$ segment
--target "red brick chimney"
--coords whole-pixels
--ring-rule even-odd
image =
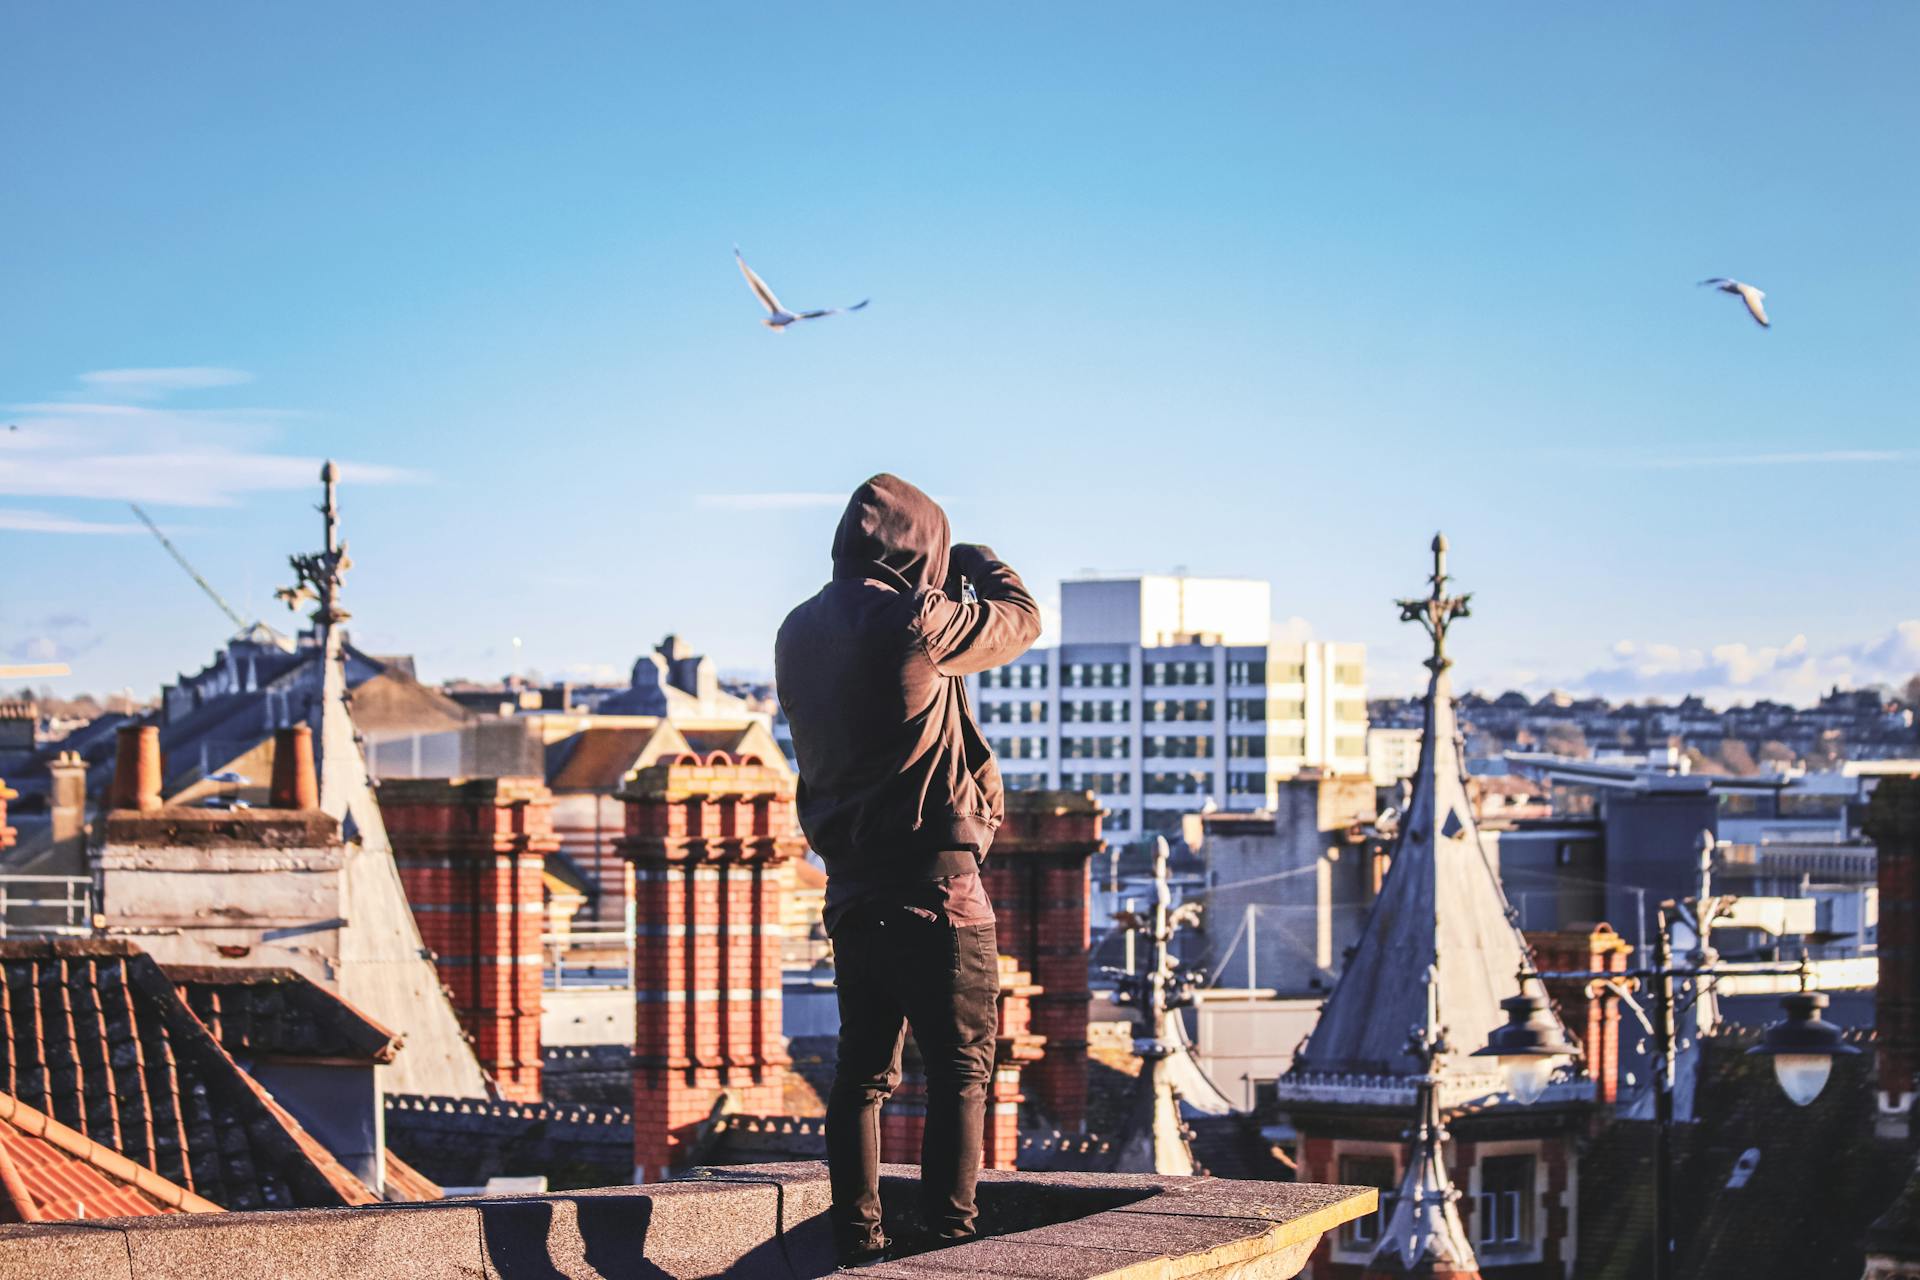
[[[161,808],[162,768],[158,726],[143,724],[121,725],[117,730],[115,766],[110,789],[109,810],[152,811]]]
[[[1021,1090],[1023,1069],[1043,1056],[1044,1039],[1031,1030],[1031,999],[1041,991],[1011,957],[999,956],[1000,989],[994,1070],[990,1083],[983,1140],[983,1167],[1014,1170],[1020,1143],[1020,1104],[1026,1099]],[[903,1057],[901,1079],[882,1114],[882,1158],[891,1163],[916,1164],[920,1161],[925,1125],[925,1075],[916,1047],[909,1035]]]
[[[719,751],[704,760],[690,754],[642,770],[623,793],[627,827],[618,847],[634,867],[636,1028],[634,1083],[635,1182],[658,1182],[689,1159],[700,1126],[723,1099],[734,1109],[763,1116],[783,1113],[787,1055],[783,1036],[779,864],[804,852],[789,776],[750,757],[736,763]]]
[[[268,804],[270,808],[304,810],[319,807],[319,797],[313,751],[311,727],[304,723],[276,730]]]
[[[398,868],[422,935],[482,1066],[493,1076],[504,1098],[539,1102],[542,1056],[540,1032],[545,914],[542,877],[546,855],[559,846],[552,830],[551,795],[538,778],[394,779],[382,781],[377,792]],[[276,743],[276,795],[280,784],[280,743]],[[297,740],[288,757],[300,757]]]
[[[1548,980],[1545,985],[1567,1029],[1579,1038],[1585,1052],[1585,1067],[1596,1086],[1597,1100],[1611,1106],[1618,1098],[1620,1001],[1615,995],[1591,992],[1591,983],[1574,980]],[[1554,932],[1527,932],[1525,936],[1539,971],[1624,973],[1632,948],[1606,923]]]
[[[1089,859],[1103,848],[1100,806],[1089,792],[1024,791],[1007,794],[1005,820],[995,839],[983,875],[998,921],[998,945],[1040,988],[1031,1001],[1031,1030],[1044,1040],[1044,1052],[1025,1070],[1021,1081],[1038,1110],[1054,1125],[1071,1133],[1085,1130],[1088,1081],[1087,1045],[1090,998],[1087,967],[1090,942]]]
[[[1876,845],[1879,912],[1877,944],[1878,976],[1876,991],[1876,1062],[1881,1128],[1898,1132],[1905,1129],[1914,1103],[1916,1074],[1920,1072],[1920,918],[1915,915],[1920,909],[1920,777],[1885,777],[1875,789],[1863,827]]]

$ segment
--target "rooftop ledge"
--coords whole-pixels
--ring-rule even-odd
[[[742,1277],[751,1280],[809,1280],[833,1271],[826,1216],[829,1191],[825,1165],[809,1162],[701,1169],[675,1182],[536,1196],[497,1196],[343,1209],[211,1214],[0,1226],[0,1280],[102,1280],[207,1277],[222,1280],[362,1280],[390,1276],[492,1280]],[[1374,1210],[1377,1192],[1369,1188],[1141,1175],[1046,1174],[986,1171],[978,1191],[985,1239],[860,1269],[862,1280],[954,1280],[974,1274],[1018,1280],[1087,1280],[1108,1275],[1136,1280],[1285,1280],[1298,1274],[1323,1233]],[[917,1171],[888,1165],[882,1189],[891,1232],[910,1230]]]

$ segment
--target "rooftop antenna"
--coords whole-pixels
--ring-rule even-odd
[[[135,515],[155,537],[168,553],[215,604],[233,623],[237,631],[246,631],[251,624],[237,612],[194,568],[139,505],[129,502],[129,506]]]

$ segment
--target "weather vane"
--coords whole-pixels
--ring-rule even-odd
[[[1448,544],[1443,534],[1436,533],[1431,545],[1434,561],[1430,595],[1423,598],[1398,600],[1402,621],[1418,621],[1430,635],[1433,645],[1433,655],[1423,663],[1436,674],[1452,664],[1445,651],[1446,635],[1453,620],[1470,616],[1469,606],[1470,594],[1448,597],[1445,592],[1448,576],[1444,568]]]
[[[303,600],[315,600],[318,606],[310,617],[323,629],[342,622],[350,616],[339,602],[345,571],[352,566],[345,541],[339,537],[339,516],[336,493],[340,470],[335,462],[327,461],[320,475],[324,486],[324,501],[317,509],[324,517],[326,549],[322,552],[290,556],[289,561],[296,575],[296,585],[277,590],[275,594],[290,610],[297,609]]]

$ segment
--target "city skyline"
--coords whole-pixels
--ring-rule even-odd
[[[356,639],[372,652],[414,652],[426,678],[499,676],[514,658],[553,677],[617,678],[666,631],[682,632],[727,669],[765,671],[778,619],[825,577],[827,538],[845,493],[872,471],[898,470],[947,502],[959,537],[990,541],[1049,599],[1082,568],[1268,579],[1281,623],[1368,647],[1372,695],[1417,689],[1419,646],[1399,634],[1390,601],[1417,588],[1421,548],[1443,526],[1477,604],[1459,687],[1807,703],[1831,683],[1901,682],[1920,669],[1920,613],[1886,569],[1920,552],[1920,530],[1898,516],[1920,454],[1910,443],[1920,178],[1885,159],[1886,130],[1914,106],[1901,56],[1920,17],[1890,5],[1814,15],[1785,5],[1589,15],[1211,13],[1153,20],[1069,7],[988,24],[876,11],[845,27],[775,12],[738,26],[689,14],[575,14],[452,26],[449,9],[373,12],[171,14],[125,6],[13,12],[2,21],[22,63],[0,92],[21,189],[0,217],[11,306],[0,380],[0,662],[69,661],[57,692],[152,691],[204,662],[231,629],[125,510],[138,500],[239,610],[287,630],[285,556],[314,546],[311,488],[320,458],[340,458]],[[792,300],[875,299],[866,312],[775,338],[731,262],[733,242]],[[1696,280],[1725,273],[1767,289],[1770,332]]]

